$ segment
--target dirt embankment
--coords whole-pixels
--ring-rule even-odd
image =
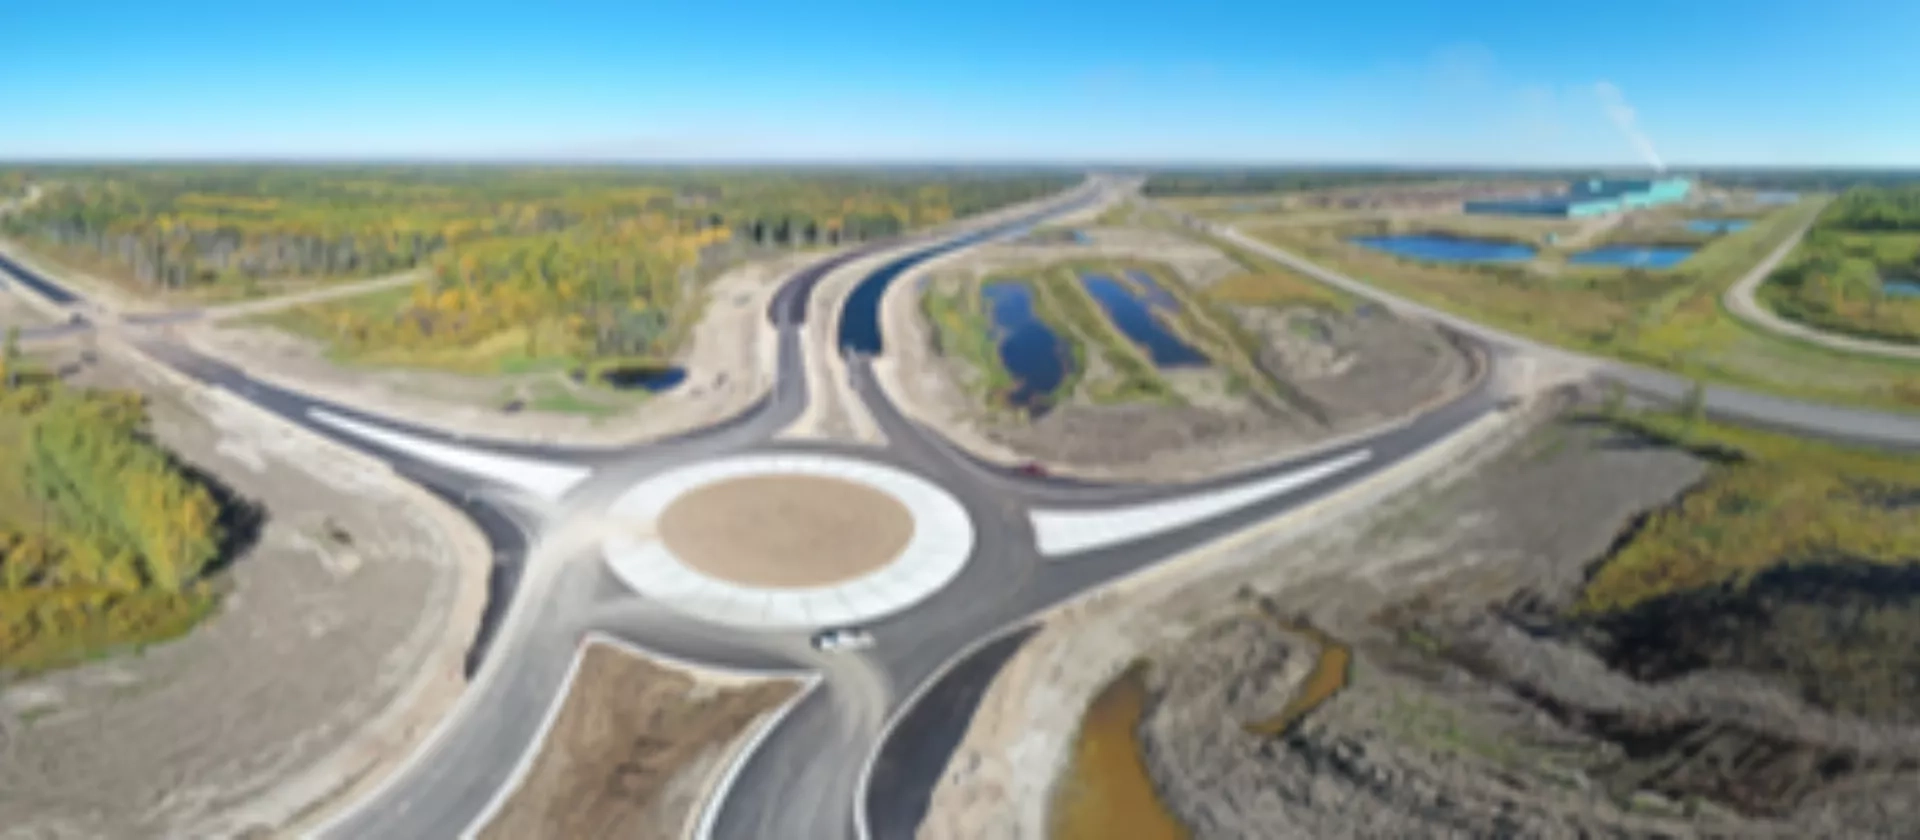
[[[1028,416],[987,404],[970,361],[944,352],[918,300],[924,282],[971,284],[1061,261],[1100,257],[1150,260],[1165,265],[1198,294],[1242,268],[1215,248],[1166,231],[1095,228],[1085,245],[995,245],[938,260],[889,291],[885,315],[891,350],[881,380],[904,410],[981,456],[1004,462],[1041,461],[1062,474],[1130,481],[1185,481],[1277,460],[1405,418],[1466,387],[1478,366],[1451,338],[1424,322],[1401,320],[1373,307],[1346,314],[1322,308],[1230,306],[1223,309],[1258,346],[1252,364],[1287,396],[1284,401],[1260,400],[1201,379],[1219,379],[1220,368],[1161,371],[1183,400],[1180,405],[1096,402],[1081,388],[1041,416]],[[1088,353],[1088,382],[1097,379],[1098,354]]]
[[[703,426],[740,413],[767,392],[775,376],[775,333],[766,317],[766,305],[782,279],[818,255],[798,255],[742,266],[717,278],[708,289],[708,305],[677,363],[687,370],[687,379],[671,390],[650,397],[631,412],[602,417],[541,411],[512,405],[516,394],[533,385],[527,376],[478,377],[428,371],[354,368],[330,361],[319,343],[275,329],[240,325],[182,327],[180,332],[196,349],[236,366],[262,380],[360,408],[465,435],[529,441],[616,445],[656,439]]]
[[[262,513],[248,528],[255,542],[229,561],[219,580],[226,592],[214,616],[178,641],[6,686],[0,693],[0,837],[224,837],[283,827],[369,778],[423,735],[458,694],[461,662],[484,596],[484,574],[465,563],[486,563],[485,542],[468,522],[370,462],[342,454],[232,403],[134,375],[105,353],[102,364],[76,374],[81,384],[139,389],[148,395],[155,439]]]
[[[643,658],[619,646],[593,642],[581,650],[576,679],[542,750],[523,782],[480,836],[487,839],[622,837],[665,840],[689,836],[708,793],[731,756],[763,721],[800,691],[792,680],[754,680],[693,671]]]
[[[1704,466],[1691,455],[1595,424],[1557,422],[1544,427],[1465,479],[1382,508],[1366,525],[1303,550],[1276,554],[1252,577],[1222,577],[1175,598],[1130,605],[1118,626],[1081,625],[1078,634],[1038,636],[990,694],[986,713],[1034,724],[1069,699],[1085,709],[1087,696],[1041,696],[1113,677],[1112,663],[1145,659],[1148,697],[1138,742],[1165,807],[1199,837],[1561,836],[1907,837],[1920,808],[1920,704],[1911,690],[1912,644],[1920,627],[1920,585],[1828,574],[1817,580],[1759,581],[1737,596],[1704,594],[1603,621],[1571,618],[1567,606],[1640,512],[1665,504],[1700,480]],[[1302,693],[1319,644],[1281,625],[1301,620],[1349,646],[1354,656],[1345,686],[1279,737],[1253,731]],[[1038,660],[1053,663],[1044,688],[1011,680]],[[977,780],[945,785],[949,803]]]

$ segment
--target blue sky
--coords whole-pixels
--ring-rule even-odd
[[[1675,164],[1920,165],[1920,2],[1705,0],[1474,3],[1373,0],[1214,2],[797,2],[613,3],[261,2],[233,3],[0,0],[0,157],[323,157],[1332,162],[1336,163],[1629,164],[1642,157],[1611,118],[1598,84],[1615,88],[1658,156]]]

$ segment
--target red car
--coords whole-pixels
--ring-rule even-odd
[[[1047,477],[1049,474],[1045,467],[1037,462],[1028,461],[1017,467],[1017,472],[1022,475],[1028,477]]]

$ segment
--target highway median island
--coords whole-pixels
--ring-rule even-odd
[[[1440,330],[1357,306],[1349,297],[1241,251],[1165,229],[1132,227],[1079,229],[1074,241],[1016,240],[933,261],[913,281],[897,284],[884,308],[895,374],[881,377],[896,403],[979,456],[1004,463],[1041,462],[1057,473],[1109,480],[1168,482],[1205,477],[1300,452],[1401,418],[1470,385],[1476,364]]]
[[[965,837],[966,827],[1053,825],[1077,819],[1072,797],[1127,791],[1129,761],[1143,765],[1149,792],[1181,835],[1358,837],[1417,836],[1434,831],[1755,836],[1876,836],[1900,833],[1919,803],[1920,709],[1910,685],[1920,624],[1920,461],[1714,424],[1695,415],[1635,413],[1592,385],[1556,392],[1531,432],[1295,545],[1218,557],[1175,582],[1131,588],[1072,607],[1022,647],[983,700],[981,714],[941,785],[923,837]],[[1106,733],[1097,770],[1059,734],[1063,706],[1090,709],[1083,726]],[[980,761],[979,751],[1017,748],[975,739],[1016,732],[1022,765]],[[1346,652],[1343,685],[1333,692],[1325,657],[1330,648]],[[1134,694],[1129,711],[1112,709],[1121,684]],[[1151,808],[1135,791],[1125,807]],[[988,806],[1011,815],[985,823]]]
[[[627,837],[665,840],[693,836],[716,784],[744,743],[802,690],[798,680],[726,675],[655,660],[621,645],[591,640],[578,651],[573,684],[527,774],[478,836],[487,840],[515,840],[538,837]]]

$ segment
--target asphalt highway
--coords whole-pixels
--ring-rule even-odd
[[[311,431],[370,452],[468,512],[493,544],[493,600],[470,666],[472,683],[430,739],[374,791],[348,806],[314,833],[334,839],[457,837],[483,823],[535,748],[546,712],[562,695],[568,665],[586,632],[603,632],[680,659],[738,668],[817,671],[824,677],[744,761],[737,779],[713,808],[713,837],[826,840],[856,836],[863,821],[878,838],[909,837],[954,740],[951,727],[897,726],[882,744],[889,718],[951,720],[970,711],[969,697],[998,667],[967,665],[919,692],[974,643],[1080,594],[1385,471],[1497,407],[1493,376],[1411,421],[1325,451],[1195,485],[1138,487],[1030,478],[975,459],[903,416],[875,381],[867,360],[884,351],[876,311],[887,284],[936,254],[1019,232],[1034,223],[1106,198],[1117,182],[1097,177],[1061,197],[944,229],[829,257],[794,274],[770,302],[768,316],[779,333],[778,376],[767,398],[721,425],[634,449],[588,448],[459,439],[399,419],[375,416],[270,385],[169,341],[163,329],[146,326],[132,339],[145,353],[202,382],[221,387]],[[799,634],[747,631],[702,622],[626,591],[597,558],[606,506],[632,483],[666,468],[743,452],[835,452],[899,466],[941,485],[961,502],[977,529],[973,553],[956,580],[911,609],[871,623],[876,646],[857,653],[819,654]],[[1043,558],[1036,548],[1028,510],[1137,504],[1292,472],[1364,449],[1372,456],[1356,467],[1198,523],[1111,548],[1060,558]],[[888,441],[884,447],[778,441],[773,436],[803,414],[809,400],[802,332],[810,297],[822,278],[862,257],[889,257],[856,286],[841,313],[840,347],[853,388]],[[311,417],[317,408],[428,440],[592,468],[592,475],[554,504],[350,435]],[[888,770],[886,785],[861,794],[863,773],[877,754]],[[1498,367],[1517,346],[1495,343],[1486,363]]]

